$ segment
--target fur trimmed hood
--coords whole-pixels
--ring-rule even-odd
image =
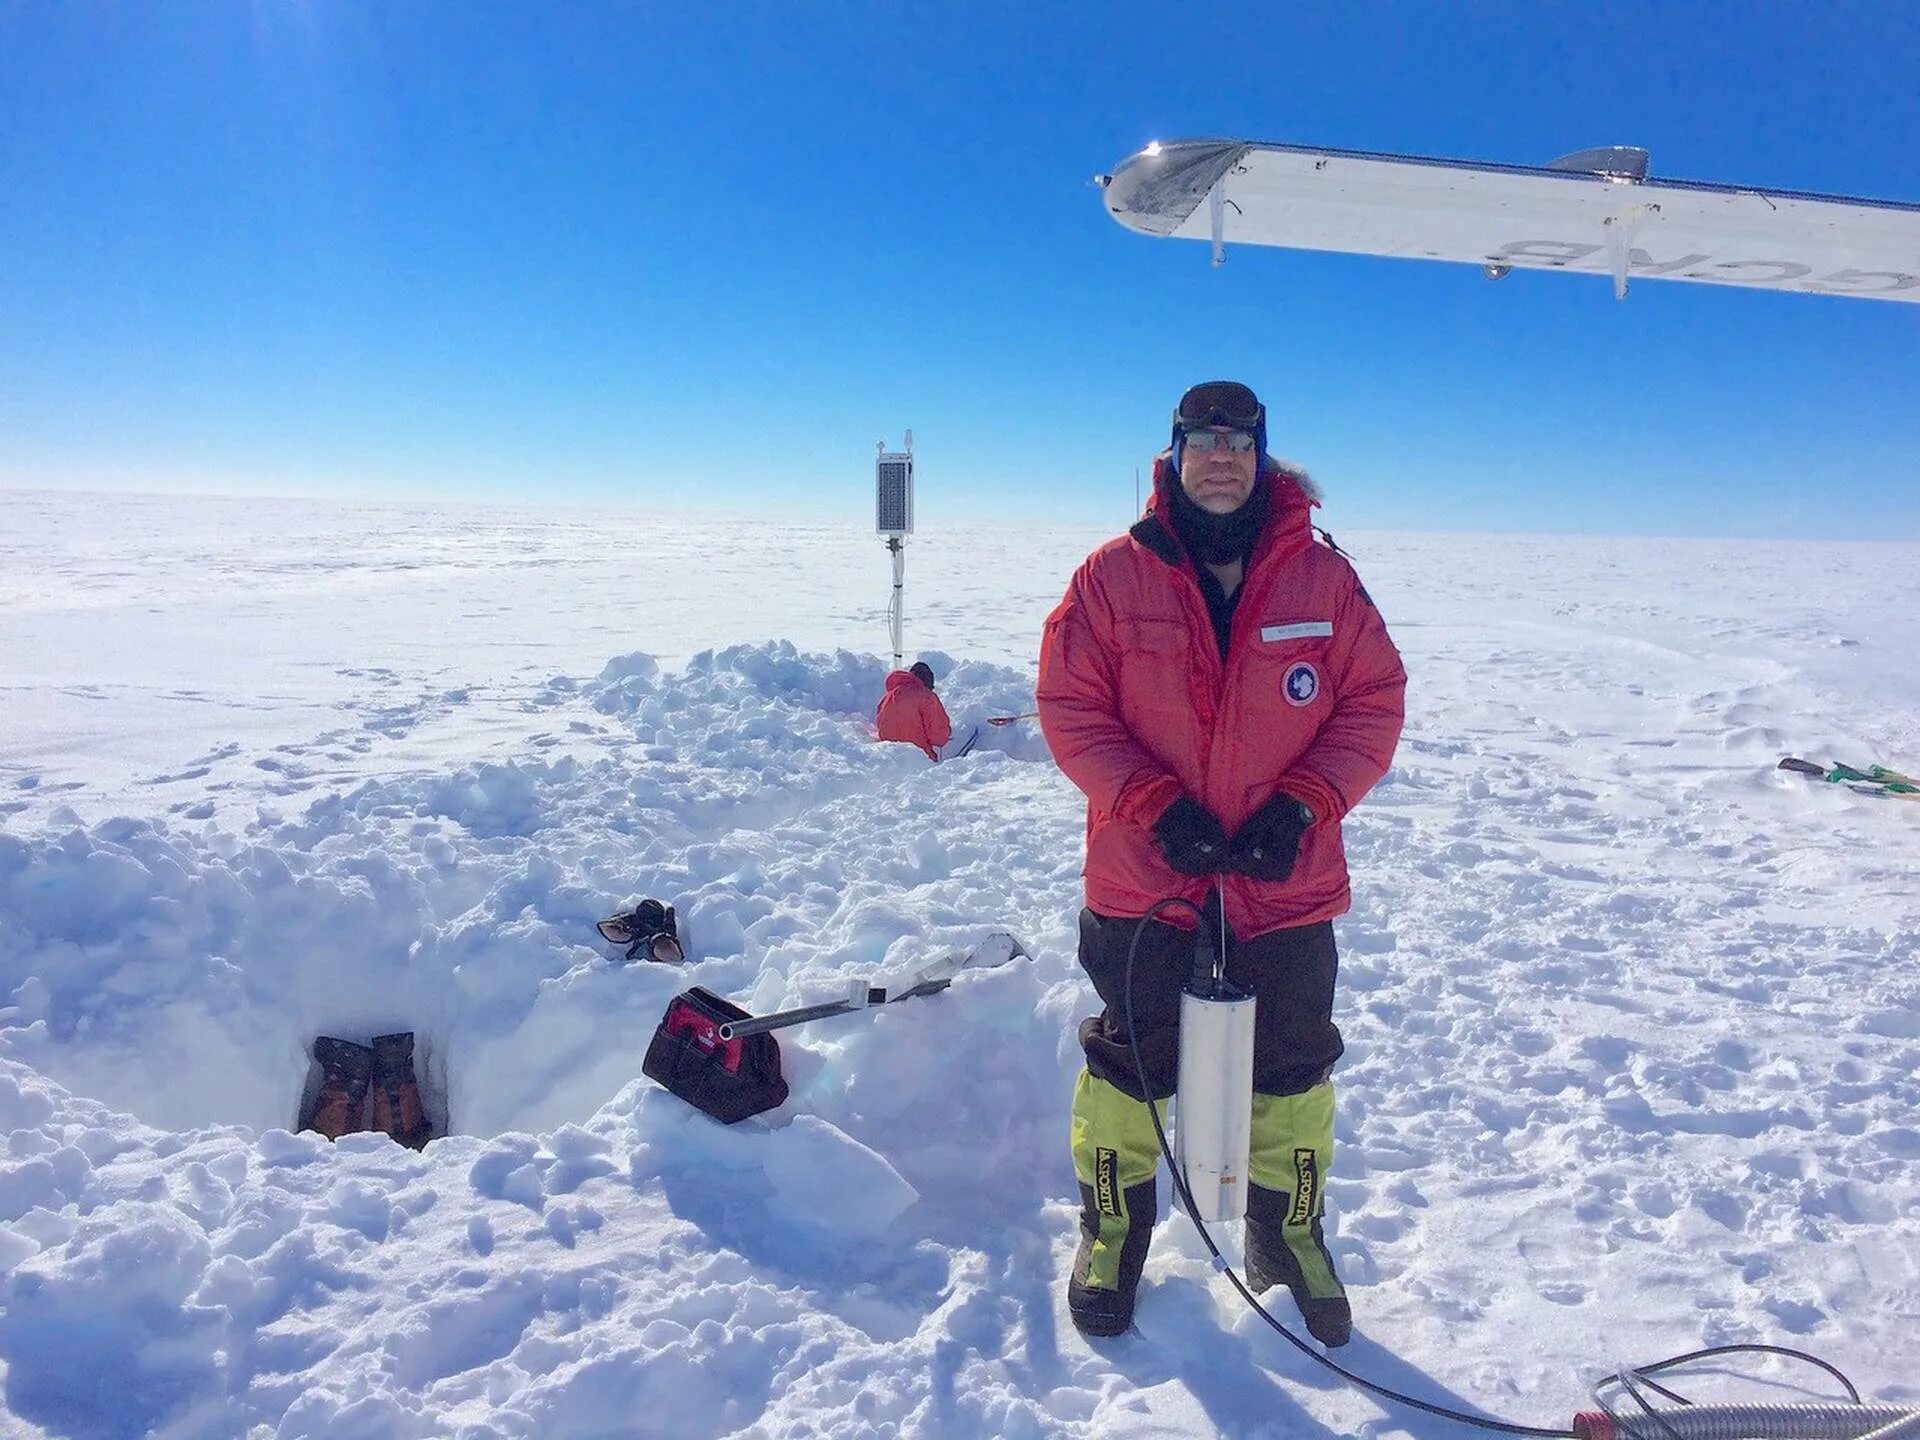
[[[1312,504],[1318,506],[1324,503],[1324,493],[1319,483],[1312,478],[1305,468],[1292,462],[1269,455],[1265,473],[1282,475],[1292,480]]]
[[[1312,534],[1311,511],[1322,503],[1322,489],[1301,466],[1268,455],[1261,475],[1274,492],[1266,532],[1269,538],[1294,529],[1308,543]],[[1171,564],[1182,564],[1186,552],[1174,533],[1171,522],[1157,513],[1164,487],[1177,486],[1170,449],[1161,452],[1154,460],[1152,489],[1144,513],[1128,533],[1135,540]]]
[[[1318,507],[1324,504],[1324,490],[1305,468],[1297,463],[1267,454],[1262,473],[1268,477],[1279,477],[1292,483],[1306,499],[1310,507]],[[1152,513],[1155,495],[1164,477],[1170,483],[1178,483],[1171,473],[1172,453],[1170,447],[1156,455],[1152,467],[1153,483],[1143,516]]]

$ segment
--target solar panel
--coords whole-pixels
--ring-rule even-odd
[[[878,456],[876,471],[876,528],[878,533],[888,535],[903,535],[913,533],[913,474],[911,453],[883,453]]]

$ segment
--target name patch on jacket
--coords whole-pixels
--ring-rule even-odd
[[[1304,621],[1300,622],[1263,626],[1260,633],[1263,642],[1271,643],[1310,638],[1330,638],[1333,633],[1332,621]]]

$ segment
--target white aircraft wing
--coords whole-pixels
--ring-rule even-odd
[[[1674,180],[1647,180],[1645,151],[1620,147],[1581,152],[1544,167],[1512,166],[1229,140],[1195,140],[1152,144],[1099,180],[1108,211],[1119,223],[1144,234],[1213,241],[1216,265],[1227,242],[1472,263],[1496,279],[1512,268],[1608,274],[1623,297],[1630,277],[1642,277],[1889,300],[1920,301],[1920,205]]]

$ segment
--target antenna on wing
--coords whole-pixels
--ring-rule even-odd
[[[1568,154],[1548,163],[1546,169],[1598,175],[1618,183],[1641,183],[1645,181],[1649,163],[1649,152],[1643,148],[1627,146],[1610,146],[1593,148]]]

